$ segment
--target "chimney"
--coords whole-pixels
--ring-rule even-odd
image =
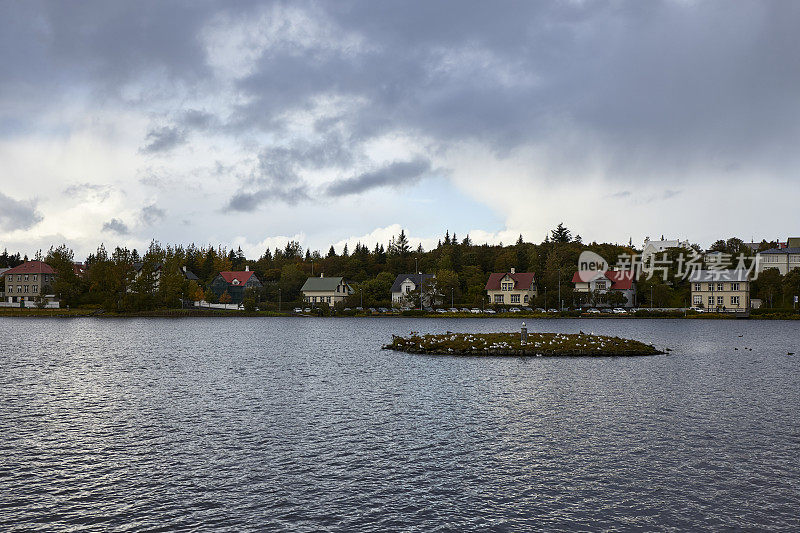
[[[510,272],[511,274],[515,274],[515,269],[516,268],[512,267]]]
[[[187,271],[187,267],[184,265],[182,268],[183,272],[186,273]]]
[[[249,271],[249,266],[247,265],[246,264],[245,269],[246,272]]]

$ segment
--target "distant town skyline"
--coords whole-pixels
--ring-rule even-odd
[[[4,3],[0,27],[0,46],[13,52],[0,57],[0,247],[30,255],[65,242],[82,259],[101,243],[145,250],[149,242],[225,245],[253,257],[292,240],[324,253],[330,245],[386,243],[404,228],[412,245],[431,249],[447,230],[478,243],[513,243],[521,233],[527,241],[539,242],[561,221],[586,241],[641,244],[645,237],[688,240],[706,247],[719,238],[782,240],[798,233],[800,110],[800,52],[796,36],[800,4],[785,2],[554,2],[522,4],[446,2],[238,3],[90,2],[75,4],[42,1]]]

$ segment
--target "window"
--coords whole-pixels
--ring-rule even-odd
[[[708,285],[708,289],[709,291],[713,291],[714,289],[713,283],[709,283]]]
[[[717,291],[723,291],[724,289],[724,284],[720,282],[721,283],[717,283]]]
[[[37,281],[37,274],[33,274],[32,277],[32,281]]]
[[[526,294],[524,297],[524,303],[529,303],[529,296]]]
[[[36,285],[32,285],[32,291],[33,293],[37,293],[38,291],[38,286]]]
[[[504,295],[500,294],[495,294],[494,297],[494,303],[504,303]]]
[[[597,281],[596,284],[596,290],[606,290],[606,282],[604,281]]]
[[[695,295],[693,298],[693,304],[696,305],[700,305],[702,302],[702,296],[700,295]]]
[[[17,276],[17,280],[18,282],[22,281],[22,275],[18,274]]]
[[[731,286],[731,290],[734,291],[739,291],[740,289],[740,284],[738,283],[732,283]]]
[[[24,275],[24,280],[27,281],[29,280],[29,275],[27,274]]]
[[[8,288],[8,292],[11,293],[15,292],[13,290],[13,285],[10,285]]]
[[[708,306],[709,308],[713,308],[714,306],[714,298],[713,296],[709,296],[708,299]]]
[[[520,295],[518,294],[512,294],[511,297],[511,303],[520,303]]]
[[[701,286],[702,287],[701,283],[695,283],[694,286],[694,290],[696,291],[700,291],[702,290]]]
[[[724,304],[724,297],[720,296],[718,296],[717,299],[717,305],[719,306],[723,306]]]
[[[502,290],[505,291],[509,291],[513,290],[513,282],[503,282],[502,285]]]
[[[24,285],[24,292],[27,293],[29,292],[29,285]]]
[[[740,299],[739,296],[731,296],[730,301],[731,299],[731,304],[732,306],[736,306],[738,307],[740,303]]]

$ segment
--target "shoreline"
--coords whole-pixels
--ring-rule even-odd
[[[650,311],[624,314],[596,314],[569,312],[559,313],[504,313],[492,314],[452,313],[415,313],[377,314],[352,313],[332,315],[296,314],[292,312],[225,310],[189,309],[163,309],[124,313],[110,312],[100,309],[72,309],[0,308],[0,318],[184,318],[220,318],[225,317],[272,318],[279,317],[310,318],[354,318],[377,319],[385,318],[424,319],[438,318],[445,319],[523,319],[527,320],[572,319],[611,319],[616,320],[649,319],[716,320],[800,320],[800,314],[785,311],[751,314],[747,317],[736,316],[732,314],[667,312],[654,312]]]

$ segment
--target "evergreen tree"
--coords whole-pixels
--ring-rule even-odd
[[[571,242],[571,234],[570,230],[566,228],[563,223],[558,223],[558,225],[555,229],[551,231],[552,242],[563,243],[567,243]]]

